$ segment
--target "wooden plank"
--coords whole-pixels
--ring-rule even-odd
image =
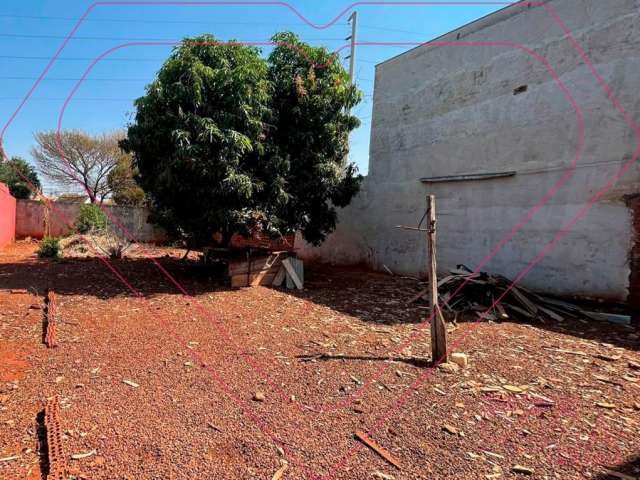
[[[565,317],[563,317],[552,310],[538,305],[538,309],[552,319],[558,321],[563,321]]]
[[[505,309],[501,303],[497,303],[495,306],[495,307],[499,314],[499,318],[502,319],[508,319],[509,317],[509,315],[507,314]]]
[[[421,298],[427,298],[428,290],[429,289],[424,289],[422,290],[411,298],[411,299],[406,303],[411,304],[417,301]]]
[[[248,274],[243,274],[235,275],[231,277],[231,286],[234,288],[262,285],[264,286],[268,286],[272,284],[276,274],[271,272],[258,272],[260,273]]]
[[[271,276],[271,282],[267,283],[266,284],[267,280],[266,277],[268,274],[268,270],[264,270],[262,271],[257,273],[254,277],[249,279],[249,282],[250,286],[266,285],[271,285],[273,278],[276,276],[274,275]]]
[[[302,290],[303,288],[303,284],[301,280],[298,276],[291,262],[292,258],[286,258],[282,263],[286,270],[288,277],[291,278],[297,289]]]
[[[272,285],[277,287],[281,286],[286,276],[286,270],[282,264],[281,264],[272,284]]]
[[[368,436],[365,432],[359,430],[355,432],[355,437],[366,445],[388,462],[397,468],[401,469],[400,461],[397,459],[389,452]]]
[[[289,260],[301,284],[304,286],[304,275],[303,264],[302,260],[295,258],[290,258]],[[289,290],[297,287],[290,276],[286,276],[286,285]]]
[[[229,262],[228,271],[228,275],[231,276],[243,273],[251,273],[260,271],[264,269],[268,269],[277,264],[279,265],[281,261],[281,253],[275,253],[272,255],[252,258],[248,260],[244,259],[240,260],[233,260]]]
[[[528,311],[522,308],[503,302],[502,303],[504,307],[524,316],[530,318],[534,318],[534,315],[532,314]]]
[[[428,226],[427,239],[428,282],[429,282],[429,305],[431,313],[431,330],[432,362],[448,362],[447,334],[446,327],[442,314],[438,305],[438,286],[436,257],[436,225],[435,196],[430,194],[427,198]]]
[[[520,292],[518,288],[514,286],[511,287],[510,293],[530,312],[534,315],[538,313],[538,308],[521,292]]]

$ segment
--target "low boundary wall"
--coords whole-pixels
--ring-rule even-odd
[[[52,202],[55,210],[50,213],[44,203],[32,200],[18,200],[15,219],[15,237],[20,238],[42,238],[47,235],[54,237],[64,236],[73,232],[73,224],[77,217],[82,204],[77,202]],[[108,205],[102,207],[108,211],[108,216],[117,219],[117,223],[127,229],[127,236],[132,236],[135,241],[147,243],[160,243],[168,239],[164,230],[148,222],[149,211],[145,208]],[[126,236],[119,227],[115,229],[119,236]]]

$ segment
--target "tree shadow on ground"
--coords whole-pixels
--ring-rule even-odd
[[[43,297],[49,288],[61,295],[82,295],[105,299],[122,296],[137,296],[136,291],[146,296],[182,293],[173,281],[164,275],[163,270],[167,272],[189,293],[195,295],[226,288],[222,279],[216,277],[213,271],[203,268],[196,262],[183,262],[178,257],[126,258],[120,259],[109,259],[107,264],[98,258],[46,259],[30,258],[24,261],[15,263],[0,263],[0,288],[10,290],[26,290]]]
[[[47,478],[50,470],[48,454],[48,445],[46,428],[45,423],[45,411],[43,410],[36,415],[36,434],[38,441],[39,468],[42,478]]]
[[[210,269],[195,261],[184,261],[180,259],[183,252],[167,249],[155,248],[150,259],[141,257],[109,260],[109,264],[119,273],[114,273],[107,264],[96,258],[49,260],[38,259],[33,255],[13,263],[0,263],[0,289],[27,289],[42,296],[48,287],[62,295],[82,295],[105,299],[123,296],[135,296],[138,292],[147,297],[164,294],[182,294],[179,285],[189,294],[196,296],[230,289],[227,283]],[[304,291],[283,290],[289,294],[313,303],[326,306],[336,311],[375,325],[418,324],[428,320],[428,310],[424,304],[407,304],[419,289],[417,280],[409,277],[393,276],[386,273],[373,272],[362,267],[337,267],[325,265],[307,264]],[[640,334],[639,326],[629,327],[588,320],[568,320],[561,323],[522,321],[552,332],[607,343],[633,350],[640,350],[640,341],[632,336]],[[477,320],[469,315],[457,320],[471,322]],[[164,272],[170,274],[176,282],[166,277]]]
[[[334,267],[326,265],[311,265],[306,268],[305,290],[301,292],[293,290],[288,291],[293,295],[324,305],[341,312],[375,324],[420,323],[427,321],[429,317],[429,311],[425,303],[408,304],[409,300],[419,291],[418,281],[409,277],[393,276],[383,273],[373,272],[362,267]],[[640,351],[640,326],[636,324],[628,326],[585,319],[567,319],[561,322],[547,320],[529,320],[518,318],[509,318],[510,322],[528,324],[555,333],[610,344],[632,350]],[[481,321],[478,316],[470,313],[456,316],[457,323],[469,324]],[[445,311],[446,320],[452,320],[454,316]]]

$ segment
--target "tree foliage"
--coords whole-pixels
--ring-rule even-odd
[[[33,167],[25,160],[19,157],[12,157],[10,160],[0,163],[0,182],[5,183],[14,197],[20,199],[26,199],[30,198],[41,189],[41,185],[37,173]]]
[[[115,204],[125,206],[143,206],[145,203],[145,193],[135,180],[136,170],[133,166],[131,156],[126,154],[121,156],[115,168],[108,174],[108,184],[111,191],[111,198]]]
[[[119,163],[124,153],[120,148],[118,143],[124,134],[119,132],[97,135],[93,135],[77,130],[61,131],[59,139],[56,131],[40,132],[35,134],[36,145],[32,150],[32,155],[35,159],[42,174],[56,184],[66,188],[81,188],[89,197],[91,203],[102,203],[112,192],[108,179],[110,173]]]
[[[306,240],[318,244],[336,227],[336,212],[334,206],[345,207],[358,191],[361,179],[353,164],[345,165],[349,149],[349,133],[359,126],[359,120],[348,112],[361,101],[361,94],[351,83],[348,75],[338,60],[325,49],[312,47],[300,41],[293,33],[286,32],[275,35],[273,39],[278,45],[268,58],[270,80],[273,88],[272,101],[275,126],[272,141],[274,151],[284,162],[286,166],[283,176],[287,201],[277,211],[277,226],[289,230],[301,230]]]
[[[185,40],[162,66],[154,82],[147,86],[146,94],[135,102],[137,113],[121,146],[133,155],[138,181],[146,193],[156,220],[175,235],[186,239],[192,244],[208,243],[216,232],[221,233],[225,244],[235,232],[245,234],[256,228],[278,235],[300,230],[308,240],[318,243],[335,227],[335,206],[345,206],[357,191],[360,178],[352,165],[344,166],[348,148],[348,135],[358,124],[358,120],[347,112],[360,101],[360,93],[351,85],[344,69],[325,49],[311,47],[301,42],[291,32],[274,36],[277,45],[266,60],[258,48],[231,43],[218,43],[209,35]]]

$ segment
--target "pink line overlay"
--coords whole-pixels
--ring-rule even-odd
[[[639,144],[632,157],[585,205],[517,276],[509,287],[487,311],[491,310],[536,264],[554,248],[555,244],[569,232],[588,212],[591,208],[633,165],[640,155],[640,128],[620,104],[613,92],[596,70],[584,51],[552,7],[543,2],[526,2],[530,5],[542,6],[558,24],[602,87],[610,100],[636,134]],[[323,25],[317,25],[310,22],[293,7],[285,2],[96,2],[86,10],[4,126],[0,134],[0,146],[6,131],[41,82],[82,23],[94,8],[99,5],[275,5],[286,7],[310,26],[317,29],[327,28],[334,24],[353,7],[363,5],[508,5],[518,2],[356,2],[351,4],[333,20]],[[474,271],[479,271],[535,214],[544,205],[555,195],[564,183],[572,176],[581,154],[585,136],[582,112],[559,77],[545,59],[525,47],[505,42],[428,42],[424,43],[394,42],[360,42],[359,45],[382,46],[386,45],[415,46],[421,45],[496,46],[511,46],[529,53],[542,63],[552,75],[576,110],[579,124],[578,146],[576,157],[562,177],[507,235]],[[286,445],[274,436],[269,428],[242,399],[237,398],[216,372],[202,361],[194,351],[187,349],[197,362],[210,372],[229,396],[252,419],[265,435],[285,449]],[[411,392],[421,386],[434,369],[444,359],[434,359],[434,365],[423,373],[391,406],[386,412],[379,416],[367,432],[372,435],[398,411],[408,399]],[[136,42],[115,47],[104,53],[93,62],[68,96],[59,115],[58,128],[59,133],[66,108],[82,82],[99,61],[113,51],[125,46],[144,45],[165,45],[176,44],[169,42]],[[321,477],[314,474],[309,478],[330,479],[362,446],[356,443],[331,469],[327,474]],[[108,260],[98,255],[109,270],[137,296],[141,296]],[[184,294],[189,295],[158,262],[152,259],[165,276]],[[413,336],[395,351],[400,351],[407,347],[423,330],[430,320],[430,317]],[[450,352],[478,326],[471,325],[464,334],[449,348]],[[369,380],[352,398],[357,398],[374,380]],[[169,334],[185,347],[185,343],[173,331]],[[298,460],[292,458],[293,462],[301,467],[306,472],[310,471]],[[464,287],[465,282],[453,293],[452,298]],[[264,45],[271,42],[256,42],[255,44]],[[319,412],[330,411],[322,406]],[[386,368],[380,369],[380,376]],[[305,410],[311,407],[301,405]],[[343,46],[338,51],[347,47]]]

